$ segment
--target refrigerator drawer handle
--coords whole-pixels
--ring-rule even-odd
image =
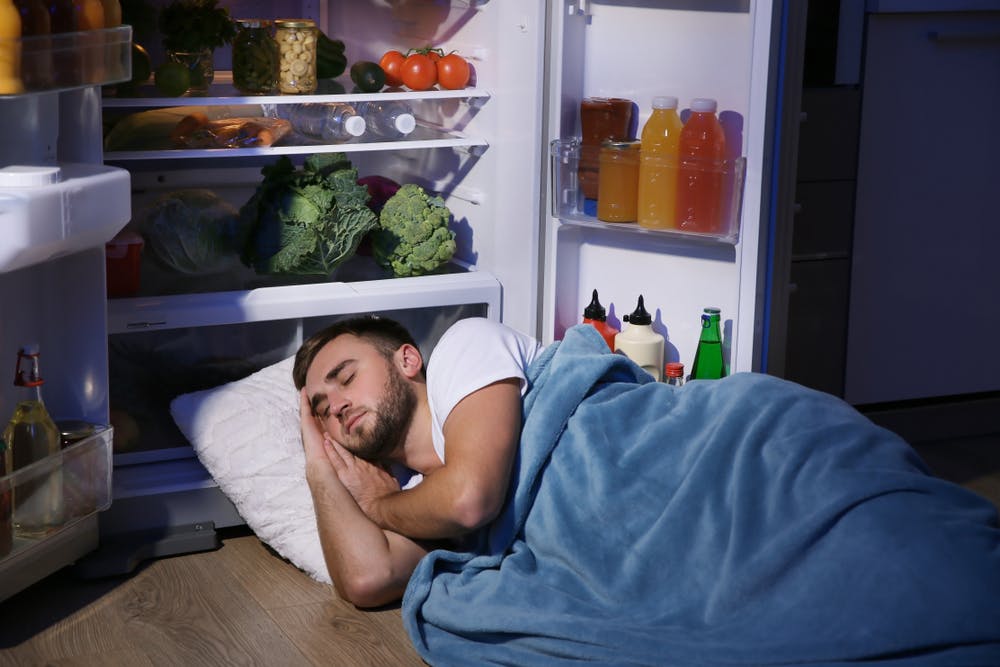
[[[1000,31],[986,32],[945,32],[931,31],[927,33],[927,38],[933,42],[944,43],[956,43],[960,42],[973,43],[995,42],[1000,44]]]

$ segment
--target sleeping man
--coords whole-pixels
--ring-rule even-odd
[[[677,387],[657,383],[624,356],[611,354],[593,327],[577,326],[548,348],[503,325],[476,318],[461,321],[444,333],[427,365],[406,330],[384,317],[340,321],[305,342],[294,361],[307,473],[325,558],[338,594],[360,606],[377,606],[403,597],[403,621],[417,650],[430,664],[558,664],[585,660],[605,664],[735,665],[876,663],[890,665],[1000,665],[1000,536],[995,509],[985,500],[928,474],[910,447],[838,399],[766,375],[750,373]]]

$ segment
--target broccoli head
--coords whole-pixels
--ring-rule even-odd
[[[379,228],[372,232],[372,246],[374,258],[380,266],[391,271],[395,277],[417,276],[433,272],[449,261],[456,251],[455,234],[447,227],[452,215],[441,197],[428,195],[422,187],[414,184],[405,184],[386,201],[380,215]]]

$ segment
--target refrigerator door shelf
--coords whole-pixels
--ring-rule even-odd
[[[0,90],[0,99],[68,90],[128,81],[131,75],[131,52],[132,28],[128,24],[112,28],[8,39],[0,39],[0,48],[13,51],[19,58],[20,90]]]
[[[579,180],[580,139],[553,140],[550,147],[552,192],[551,197],[552,216],[563,224],[605,230],[609,232],[646,235],[685,242],[737,244],[739,237],[739,223],[746,159],[742,157],[723,161],[721,168],[722,189],[719,203],[723,228],[718,232],[698,232],[680,229],[656,229],[643,227],[634,222],[624,223],[603,222],[596,217],[596,201],[585,199]],[[672,161],[663,165],[665,169],[676,170]],[[704,171],[717,170],[715,166]]]
[[[108,330],[110,334],[310,317],[317,314],[338,315],[378,311],[477,303],[486,304],[488,317],[499,319],[501,296],[501,285],[493,275],[483,271],[472,271],[465,273],[458,273],[354,282],[330,282],[258,288],[249,290],[117,299],[108,301]]]
[[[92,435],[48,457],[0,478],[0,530],[10,530],[12,505],[17,505],[19,495],[44,493],[50,485],[56,485],[61,495],[65,514],[65,523],[41,537],[31,538],[14,535],[9,551],[0,558],[0,602],[62,566],[72,562],[96,546],[97,532],[93,525],[97,512],[107,509],[111,503],[112,428],[104,427]],[[0,535],[0,546],[6,543]]]
[[[44,185],[24,185],[22,178],[24,172],[13,165],[0,170],[0,229],[5,241],[0,248],[0,274],[38,264],[85,249],[102,246],[131,218],[130,195],[130,174],[123,169],[99,165],[67,163],[59,165],[57,181]],[[5,170],[12,178],[4,179]]]

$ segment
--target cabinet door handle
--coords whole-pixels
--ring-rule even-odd
[[[970,42],[996,42],[1000,43],[1000,32],[945,32],[931,31],[927,33],[927,38],[932,41],[941,43]]]

